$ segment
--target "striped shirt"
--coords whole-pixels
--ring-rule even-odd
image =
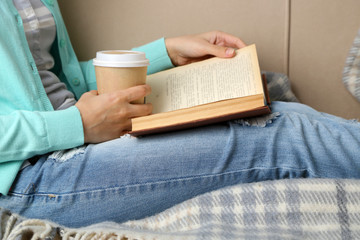
[[[65,109],[72,106],[76,103],[73,93],[67,90],[66,85],[60,81],[56,75],[50,71],[55,65],[54,59],[50,53],[50,49],[56,38],[56,27],[55,22],[51,13],[41,1],[42,0],[12,0],[22,19],[27,41],[38,70],[42,82],[46,92],[55,110]]]

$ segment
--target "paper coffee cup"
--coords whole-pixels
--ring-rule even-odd
[[[146,59],[145,53],[136,51],[116,50],[112,50],[108,51],[100,51],[96,53],[96,58],[92,60],[95,67],[96,78],[98,91],[99,94],[108,93],[129,88],[138,85],[146,84],[147,66],[149,65],[149,61],[150,60]],[[144,98],[135,101],[132,103],[144,103]]]

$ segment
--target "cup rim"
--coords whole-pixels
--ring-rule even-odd
[[[144,52],[137,51],[123,50],[106,50],[102,51],[98,51],[96,54],[96,58],[93,59],[93,66],[114,67],[144,67],[149,65],[149,61],[146,57]]]

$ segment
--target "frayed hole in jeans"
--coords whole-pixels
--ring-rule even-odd
[[[85,152],[86,146],[81,146],[83,147],[79,147],[71,149],[58,151],[53,152],[48,158],[49,159],[60,163],[65,162],[77,155],[82,154]]]
[[[274,112],[276,113],[273,113],[262,116],[250,118],[241,119],[233,120],[233,122],[239,124],[243,126],[247,126],[262,127],[266,127],[267,125],[272,123],[273,121],[274,120],[280,116],[280,113],[278,112]]]
[[[123,135],[119,137],[121,138],[128,139],[133,138],[137,138],[129,134],[125,134]]]

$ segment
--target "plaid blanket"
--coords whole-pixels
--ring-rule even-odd
[[[271,101],[277,101],[294,102],[298,102],[298,100],[295,95],[292,91],[291,89],[291,85],[289,79],[287,75],[280,73],[264,71],[261,73],[266,75],[267,84],[269,95]]]
[[[158,239],[204,239],[208,240],[219,239],[308,239],[325,240],[336,239],[360,239],[360,180],[312,179],[287,179],[255,183],[235,185],[198,196],[173,207],[157,215],[141,220],[128,222],[121,224],[106,222],[78,229],[69,229],[47,221],[23,218],[4,209],[0,209],[0,239],[52,239],[147,239],[151,240]]]

